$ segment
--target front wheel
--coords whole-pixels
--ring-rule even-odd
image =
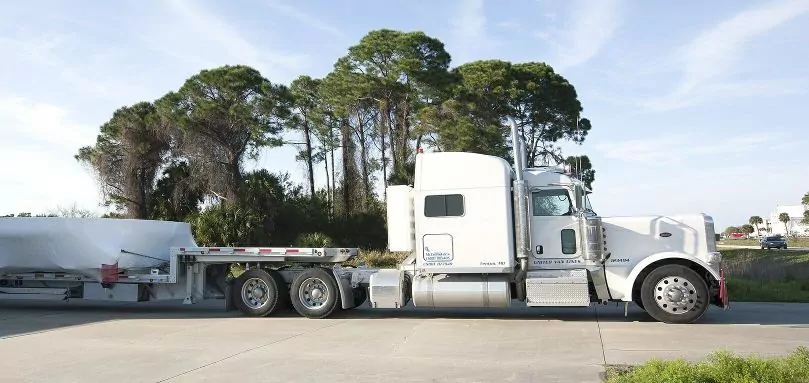
[[[679,265],[665,265],[657,268],[647,275],[643,282],[641,289],[641,300],[645,309],[649,315],[660,322],[676,324],[692,323],[698,320],[706,311],[709,305],[709,292],[707,284],[696,272],[685,266]]]

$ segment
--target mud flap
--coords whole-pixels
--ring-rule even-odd
[[[719,299],[724,309],[727,310],[730,306],[729,296],[727,290],[727,286],[725,277],[724,268],[720,269],[719,293]]]
[[[224,294],[225,302],[225,311],[227,312],[232,311],[236,311],[237,309],[233,295],[234,294],[233,287],[233,280],[225,281],[225,290]]]

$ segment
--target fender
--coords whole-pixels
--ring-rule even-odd
[[[632,301],[633,287],[637,278],[641,271],[651,264],[658,261],[668,259],[681,259],[693,262],[703,267],[717,280],[721,280],[720,275],[711,265],[700,259],[683,253],[673,252],[663,252],[644,258],[644,260],[635,265],[625,281],[624,288],[625,295],[622,300],[627,301]]]

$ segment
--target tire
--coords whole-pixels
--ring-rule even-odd
[[[236,280],[232,292],[235,305],[244,315],[254,317],[262,317],[267,316],[274,312],[280,305],[284,304],[286,297],[286,285],[281,276],[275,271],[267,271],[259,269],[250,269],[241,274]]]
[[[313,319],[321,319],[330,316],[341,304],[339,288],[337,282],[332,274],[328,271],[322,268],[317,267],[308,269],[299,274],[294,280],[291,287],[289,296],[295,310],[302,316]]]
[[[708,286],[702,277],[694,271],[682,265],[663,265],[653,270],[644,280],[641,287],[641,300],[646,311],[651,317],[658,321],[673,324],[685,324],[695,322],[701,318],[707,310],[710,302]],[[680,300],[680,302],[671,302],[671,298]]]

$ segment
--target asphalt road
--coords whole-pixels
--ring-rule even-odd
[[[598,382],[606,364],[640,363],[654,357],[699,360],[712,351],[724,349],[767,356],[786,354],[801,345],[809,346],[809,304],[735,304],[727,311],[711,308],[700,324],[675,326],[654,322],[633,305],[625,318],[622,305],[594,306],[588,309],[450,310],[384,310],[360,309],[344,312],[331,319],[309,320],[287,311],[273,318],[244,318],[237,312],[223,312],[220,301],[185,307],[174,302],[130,304],[94,304],[75,301],[69,304],[0,302],[0,382],[182,382],[250,380],[280,382]]]

